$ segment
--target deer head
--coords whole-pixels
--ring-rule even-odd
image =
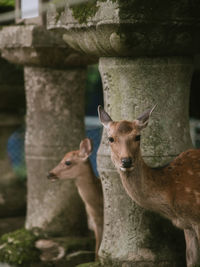
[[[111,157],[114,164],[117,169],[122,171],[127,172],[132,170],[139,151],[140,146],[140,142],[141,130],[145,128],[148,124],[149,118],[155,107],[146,111],[140,116],[136,120],[130,121],[123,120],[121,121],[113,121],[106,111],[100,106],[98,108],[99,118],[104,127],[106,128],[111,149]]]
[[[47,176],[48,178],[49,179],[53,181],[59,179],[74,179],[80,176],[83,172],[83,170],[84,166],[92,152],[92,141],[88,138],[85,139],[81,141],[79,150],[68,152],[57,166],[51,170]]]

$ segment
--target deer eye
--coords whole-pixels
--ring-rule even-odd
[[[110,137],[108,138],[109,142],[112,142],[110,143],[114,142],[114,138],[113,137]]]
[[[65,165],[69,166],[70,164],[71,166],[71,161],[65,161]]]
[[[142,136],[138,135],[135,137],[135,141],[140,141],[140,137]]]

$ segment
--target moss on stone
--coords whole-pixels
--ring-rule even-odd
[[[20,229],[11,233],[5,234],[1,237],[0,242],[0,262],[4,262],[16,265],[24,266],[28,267],[27,266],[28,263],[35,262],[39,261],[39,252],[40,251],[35,248],[35,242],[39,237],[32,232],[24,229]]]
[[[76,19],[80,22],[78,23],[83,23],[87,22],[88,18],[95,16],[95,15],[99,8],[97,5],[97,0],[95,0],[90,2],[78,4],[71,7],[72,13],[75,19]]]
[[[99,2],[106,2],[106,0],[93,0],[88,2],[75,5],[71,7],[72,13],[74,18],[77,19],[80,24],[85,23],[87,22],[89,18],[94,17],[99,8],[98,3]],[[118,0],[111,0],[112,2],[116,2]]]

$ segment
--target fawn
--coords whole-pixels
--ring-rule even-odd
[[[90,229],[94,231],[96,241],[95,254],[98,259],[98,252],[101,242],[102,238],[103,226],[103,197],[101,181],[96,177],[94,173],[90,162],[89,157],[92,152],[92,144],[91,139],[87,138],[81,141],[79,150],[68,152],[57,166],[49,172],[48,177],[50,179],[53,181],[58,179],[62,180],[67,179],[75,179],[75,183],[77,187],[80,196],[84,202],[86,211],[88,216],[88,225]]]
[[[107,132],[111,150],[111,158],[117,170],[120,175],[121,181],[128,195],[139,205],[147,209],[154,211],[171,220],[174,225],[184,230],[186,245],[186,255],[187,267],[190,267],[200,263],[200,150],[194,149],[190,149],[182,153],[166,166],[161,168],[151,168],[145,163],[141,155],[140,142],[141,130],[145,128],[148,124],[149,118],[154,108],[146,111],[135,120],[131,121],[121,120],[123,121],[113,121],[103,108],[99,105],[98,110],[100,120]]]

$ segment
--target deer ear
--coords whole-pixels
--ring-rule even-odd
[[[140,129],[142,129],[146,127],[148,125],[149,119],[152,113],[156,106],[156,105],[151,109],[146,110],[143,114],[138,117],[136,121]]]
[[[108,128],[110,122],[112,122],[112,120],[110,116],[108,114],[103,108],[102,106],[98,106],[98,112],[99,118],[101,122],[105,128]]]
[[[87,160],[90,155],[91,155],[93,147],[91,139],[87,138],[85,138],[85,139],[81,141],[80,145],[79,154],[83,159],[83,160]]]

